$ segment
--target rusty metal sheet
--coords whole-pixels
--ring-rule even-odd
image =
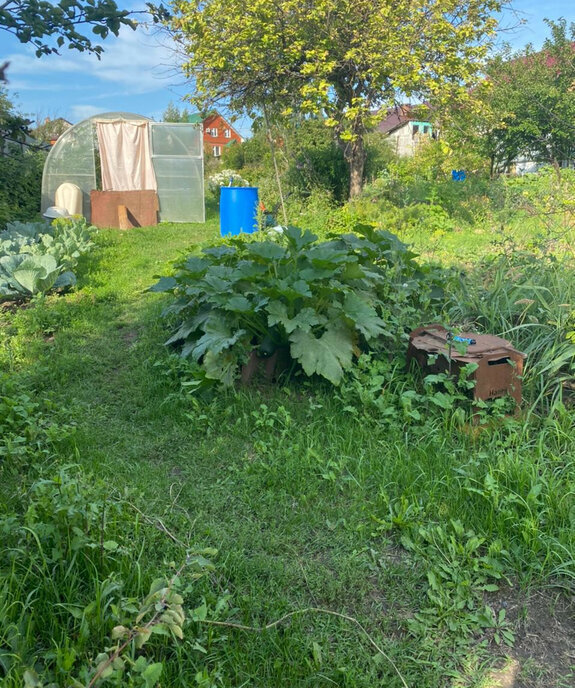
[[[159,205],[157,193],[152,190],[140,190],[138,191],[91,191],[90,195],[91,203],[91,222],[99,227],[125,228],[128,224],[133,227],[146,226],[155,226],[158,222]],[[124,210],[120,210],[123,205]]]

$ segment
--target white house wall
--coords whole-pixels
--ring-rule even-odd
[[[388,135],[388,139],[394,152],[401,157],[412,157],[417,149],[421,142],[428,139],[431,133],[431,126],[429,123],[415,122],[409,121],[393,131]],[[413,125],[419,125],[420,131],[414,135],[413,131]],[[429,133],[424,134],[422,130],[423,126],[429,126]]]

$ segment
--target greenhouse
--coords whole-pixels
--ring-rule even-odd
[[[160,222],[205,222],[202,129],[197,124],[155,122],[143,116],[120,112],[111,112],[89,118],[71,127],[56,142],[48,155],[44,168],[42,184],[42,212],[53,206],[64,207],[69,214],[81,214],[95,224],[102,226],[135,226]]]

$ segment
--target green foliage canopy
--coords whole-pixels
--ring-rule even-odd
[[[34,146],[29,146],[28,127],[30,123],[14,106],[4,91],[0,88],[0,227],[10,220],[28,219],[38,212],[42,173],[45,153]]]
[[[93,34],[103,40],[111,33],[117,36],[122,25],[136,28],[128,10],[121,10],[114,0],[61,0],[57,4],[43,0],[7,0],[0,5],[0,30],[13,34],[21,43],[32,43],[35,47],[37,56],[56,53],[64,46],[83,52],[88,51],[100,56],[104,48],[92,43],[91,38],[78,30],[79,26],[89,25]]]
[[[473,145],[477,151],[490,160],[493,172],[507,170],[516,158],[523,157],[539,162],[553,164],[556,168],[563,162],[573,159],[575,144],[575,25],[562,19],[556,22],[546,20],[552,34],[545,42],[541,51],[535,52],[531,45],[516,54],[508,49],[489,63],[486,70],[486,80],[476,92],[477,100],[484,107],[466,114],[454,112],[454,144],[459,147]]]
[[[162,114],[162,122],[183,123],[187,123],[192,112],[185,108],[180,109],[172,102],[170,102],[167,107]]]
[[[332,127],[350,166],[350,194],[357,195],[361,188],[365,155],[363,141],[365,134],[378,120],[377,109],[391,102],[399,95],[442,102],[465,97],[484,56],[496,21],[489,15],[500,8],[500,0],[322,0],[316,2],[251,0],[239,4],[231,0],[173,0],[173,13],[169,24],[187,57],[184,69],[195,91],[192,101],[202,108],[215,102],[224,102],[233,112],[253,114],[263,108],[277,114],[295,111],[324,115],[326,124]]]

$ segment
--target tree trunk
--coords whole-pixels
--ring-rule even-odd
[[[363,186],[363,180],[366,157],[363,136],[360,134],[354,141],[348,144],[345,153],[345,158],[349,165],[350,182],[349,199],[357,198],[361,193]]]
[[[551,158],[551,165],[553,168],[558,182],[560,182],[562,177],[561,170],[561,166],[559,161],[556,156],[553,155]]]

